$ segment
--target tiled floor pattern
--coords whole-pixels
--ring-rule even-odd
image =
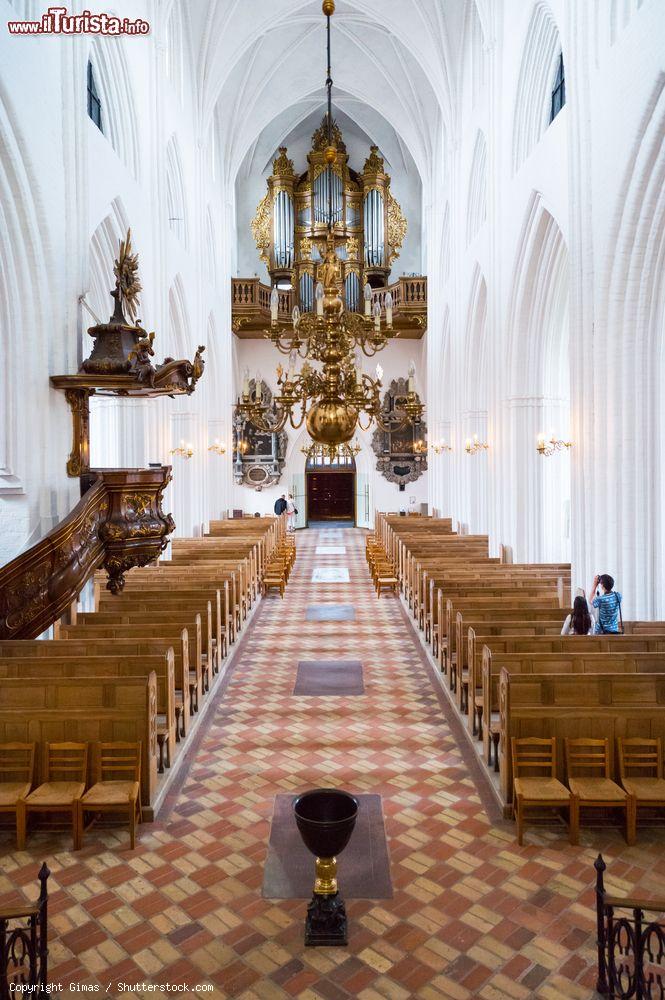
[[[125,832],[91,832],[81,853],[71,854],[67,835],[31,836],[27,852],[15,853],[9,835],[1,834],[1,901],[21,887],[32,896],[38,864],[46,857],[52,870],[50,965],[52,982],[98,982],[104,995],[121,995],[116,983],[214,983],[214,997],[391,1000],[451,998],[455,1000],[561,1000],[593,997],[595,957],[592,864],[599,849],[606,856],[614,890],[662,895],[665,831],[640,830],[638,847],[627,849],[618,830],[583,830],[581,847],[569,848],[563,826],[531,832],[523,849],[516,846],[512,825],[489,820],[430,681],[422,653],[394,595],[377,600],[367,575],[362,533],[347,529],[331,535],[314,530],[298,534],[298,560],[284,600],[272,595],[259,608],[233,672],[169,815],[142,829],[138,850],[128,851]],[[348,949],[305,949],[302,943],[305,904],[300,900],[263,900],[261,890],[274,796],[322,785],[340,786],[359,793],[381,793],[391,858],[394,898],[386,901],[349,899],[350,941]],[[298,659],[361,658],[366,689],[365,697],[320,699],[291,696]],[[316,545],[334,541],[347,547],[339,561],[350,568],[350,584],[312,583]],[[356,605],[356,621],[305,621],[307,605],[342,601]]]

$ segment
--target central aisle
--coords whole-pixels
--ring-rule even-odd
[[[364,555],[364,532],[336,528],[298,532],[298,557],[284,600],[273,594],[260,603],[229,668],[181,788],[174,791],[158,823],[143,826],[136,852],[128,851],[126,832],[90,835],[82,852],[73,855],[63,834],[59,853],[47,854],[54,873],[50,911],[50,972],[52,981],[109,984],[215,984],[215,992],[198,996],[257,998],[315,998],[502,1000],[587,1000],[595,994],[595,927],[592,862],[599,849],[608,857],[615,886],[644,894],[657,892],[665,864],[659,839],[644,831],[636,848],[627,849],[618,830],[591,832],[588,847],[569,848],[564,827],[531,832],[524,849],[516,846],[513,825],[486,811],[477,790],[478,765],[446,703],[399,599],[389,594],[376,601]],[[349,918],[349,948],[304,949],[303,934],[306,899],[263,899],[262,889],[275,797],[327,785],[381,797],[394,897],[374,900],[350,897],[340,876]],[[342,696],[293,696],[299,661],[360,660],[365,693]],[[23,885],[30,895],[43,848],[36,845],[7,859],[0,889]],[[356,620],[310,621],[308,606],[352,604]],[[314,582],[334,571],[349,582]],[[306,884],[312,884],[313,858],[306,858]]]
[[[396,597],[375,598],[365,559],[363,531],[338,529],[298,532],[296,564],[283,601],[275,594],[262,603],[233,670],[232,677],[173,814],[168,832],[197,850],[210,866],[190,875],[202,885],[201,902],[192,915],[216,936],[207,949],[188,957],[230,996],[257,997],[473,997],[481,995],[491,998],[588,997],[591,991],[572,984],[586,964],[578,959],[564,979],[558,967],[572,948],[585,944],[587,961],[594,962],[592,916],[567,915],[564,928],[556,918],[562,904],[569,905],[569,883],[539,919],[543,937],[535,937],[534,908],[525,902],[553,878],[572,857],[526,862],[536,851],[516,851],[512,824],[490,823],[435,692],[423,654]],[[377,902],[347,898],[349,949],[304,949],[302,939],[306,901],[260,898],[275,794],[299,792],[315,786],[337,786],[355,793],[380,794],[389,847],[394,898]],[[293,697],[299,660],[361,659],[365,695],[348,697]],[[353,604],[354,621],[307,621],[308,605]],[[348,570],[348,583],[313,583],[318,570]],[[550,993],[538,991],[542,980],[551,975]],[[508,878],[508,893],[492,888]],[[587,862],[575,869],[588,881]],[[317,552],[323,547],[344,548],[344,552]],[[523,984],[510,982],[530,970]]]

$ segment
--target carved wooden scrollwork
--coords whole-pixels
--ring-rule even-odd
[[[124,574],[133,567],[145,565],[159,556],[175,526],[172,517],[163,513],[161,506],[163,491],[170,480],[170,467],[161,467],[142,470],[100,470],[94,483],[71,513],[35,546],[15,559],[0,570],[0,638],[35,638],[53,623],[78,595],[89,576],[102,564],[109,574],[108,588],[115,594],[124,586]]]

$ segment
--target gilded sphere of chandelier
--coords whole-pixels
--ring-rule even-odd
[[[335,4],[334,0],[323,0],[322,7],[323,14],[327,16],[332,16],[335,10]]]
[[[350,441],[355,432],[358,418],[358,410],[354,407],[344,403],[339,399],[332,401],[323,400],[314,404],[307,414],[306,424],[309,435],[314,441],[324,444],[341,444]]]

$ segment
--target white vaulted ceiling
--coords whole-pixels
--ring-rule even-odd
[[[467,0],[339,0],[332,20],[333,94],[336,107],[356,122],[396,164],[405,159],[399,148],[408,149],[424,183],[436,161],[443,128],[450,132],[455,101],[456,66],[461,48]],[[226,180],[233,184],[243,162],[264,132],[270,135],[271,151],[308,116],[323,107],[325,68],[325,21],[319,0],[212,0],[207,4],[188,4],[187,11],[196,60],[202,129],[205,133],[214,117],[222,150]]]

